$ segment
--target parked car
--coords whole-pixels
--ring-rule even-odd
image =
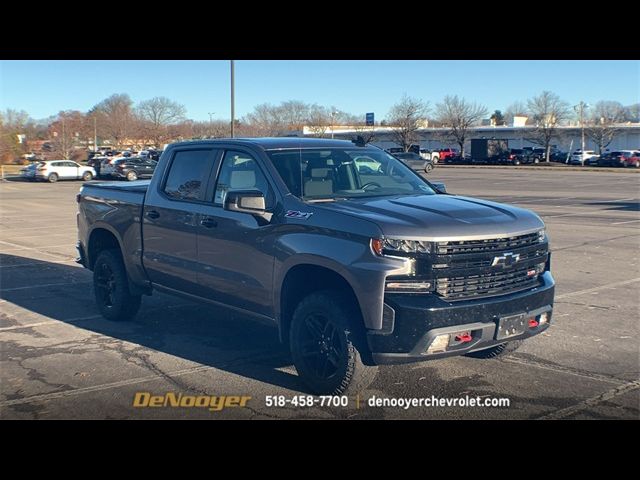
[[[153,160],[139,157],[129,157],[125,158],[121,158],[114,161],[112,167],[109,171],[109,176],[116,178],[124,178],[130,181],[134,181],[140,178],[151,178],[157,165],[157,162]]]
[[[553,162],[563,163],[567,163],[570,156],[569,152],[567,152],[559,150],[552,149],[550,153],[550,161]]]
[[[612,151],[604,153],[598,158],[597,165],[603,167],[620,167],[624,166],[624,161],[621,157],[623,152],[619,151]]]
[[[518,165],[526,163],[531,163],[532,161],[531,159],[524,149],[516,149],[512,148],[507,151],[500,159],[500,163],[512,164],[513,165]]]
[[[523,147],[523,152],[527,159],[528,159],[528,163],[534,163],[536,164],[545,159],[545,149],[543,148]]]
[[[427,173],[431,172],[434,167],[434,163],[430,160],[426,160],[418,154],[411,152],[404,152],[400,153],[396,153],[394,156],[404,162],[405,164],[414,169],[418,169],[423,170]]]
[[[587,150],[583,152],[581,150],[577,150],[572,154],[570,159],[569,164],[574,165],[579,165],[584,166],[586,161],[593,157],[598,157],[595,151],[591,150]]]
[[[442,162],[447,163],[446,161],[447,159],[459,156],[458,150],[454,148],[442,148],[438,150],[433,150],[428,158],[435,164]]]
[[[511,353],[525,340],[543,332],[551,325],[555,289],[544,222],[534,212],[493,202],[444,193],[394,157],[377,148],[339,140],[302,138],[256,138],[180,142],[168,146],[151,181],[114,188],[112,184],[99,182],[84,185],[78,196],[78,262],[93,272],[95,301],[102,316],[115,322],[135,317],[143,296],[157,291],[182,295],[251,315],[277,328],[280,340],[290,349],[295,368],[313,394],[348,395],[363,391],[374,380],[377,365],[431,360],[459,355],[488,359]],[[370,158],[383,166],[380,175],[359,175],[355,158]]]
[[[624,167],[631,167],[640,168],[640,151],[635,150],[633,151],[623,151],[622,160]]]
[[[83,166],[73,161],[65,160],[56,160],[52,161],[46,161],[34,162],[26,168],[21,170],[21,177],[31,180],[46,180],[54,184],[59,180],[68,179],[90,181],[96,176],[95,170],[90,166]]]

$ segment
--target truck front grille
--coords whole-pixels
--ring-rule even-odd
[[[437,278],[435,282],[436,293],[448,300],[466,299],[507,294],[533,288],[539,285],[539,274],[543,272],[544,263],[541,268],[533,266],[522,268],[512,269],[508,271],[444,278]]]
[[[498,251],[516,249],[533,245],[539,244],[539,237],[537,232],[529,234],[503,238],[468,241],[445,241],[436,243],[436,253],[439,255],[446,255],[476,253],[488,253]]]

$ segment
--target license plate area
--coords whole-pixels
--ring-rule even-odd
[[[513,315],[499,318],[496,339],[500,340],[520,335],[527,331],[528,327],[527,318],[526,314],[522,313],[522,314]]]

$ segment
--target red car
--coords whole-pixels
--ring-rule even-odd
[[[632,151],[628,150],[626,151],[622,151],[620,157],[621,164],[625,167],[631,167],[640,168],[640,151],[636,150]]]

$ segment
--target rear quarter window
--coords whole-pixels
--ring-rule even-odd
[[[188,150],[176,152],[171,162],[163,189],[163,192],[169,197],[176,200],[193,200],[200,201],[204,200],[204,191],[211,166],[212,150]]]

